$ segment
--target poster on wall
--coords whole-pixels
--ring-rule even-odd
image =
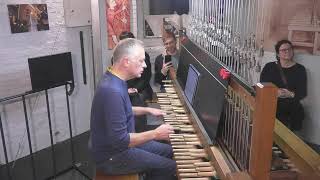
[[[108,43],[108,47],[109,49],[113,49],[119,40],[118,38],[121,32],[126,31],[130,31],[130,1],[128,0],[106,0],[106,11],[107,23]]]
[[[320,55],[320,0],[285,0],[281,1],[277,0],[265,0],[265,13],[267,19],[260,21],[264,23],[262,30],[259,32],[263,32],[264,36],[264,44],[267,51],[274,51],[274,46],[277,41],[281,39],[287,39],[293,42],[296,51],[305,54]]]
[[[10,22],[11,32],[14,33],[33,32],[40,31],[49,30],[49,23],[48,18],[47,5],[45,4],[15,4],[13,5],[8,5],[9,20]]]

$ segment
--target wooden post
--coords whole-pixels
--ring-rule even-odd
[[[273,133],[274,126],[275,120],[276,109],[277,99],[277,88],[273,84],[269,83],[263,83],[265,84],[258,83],[256,86],[255,111],[254,109],[253,120],[252,132],[251,141],[251,149],[249,169],[249,173],[253,180],[269,180],[270,178],[271,163],[272,157]]]

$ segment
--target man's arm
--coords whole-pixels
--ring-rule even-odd
[[[129,147],[134,147],[145,143],[152,140],[169,140],[169,134],[175,133],[174,132],[174,130],[172,126],[167,124],[163,124],[157,128],[156,129],[140,133],[130,133],[130,140]]]
[[[159,55],[158,57],[157,55],[154,66],[155,72],[155,80],[154,78],[155,83],[157,83],[161,85],[163,84],[162,81],[162,80],[166,78],[166,76],[162,74],[161,70],[163,65],[163,59],[162,55]]]
[[[163,111],[159,109],[154,108],[146,107],[133,106],[132,108],[134,115],[137,115],[135,116],[150,114],[156,116],[162,116],[167,114]]]

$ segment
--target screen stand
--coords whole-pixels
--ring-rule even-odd
[[[74,87],[74,83],[73,80],[70,84],[69,82],[66,84],[70,86],[70,88],[67,92],[67,95],[70,96],[71,96],[72,92],[73,94],[74,89],[75,85]]]

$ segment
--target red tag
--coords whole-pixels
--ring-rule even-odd
[[[230,78],[230,72],[223,68],[220,69],[220,73],[219,73],[221,78],[225,80]]]

